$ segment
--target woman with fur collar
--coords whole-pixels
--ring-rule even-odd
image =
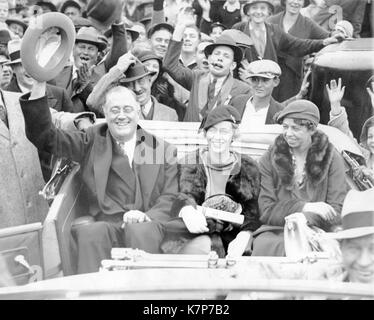
[[[276,138],[274,143],[260,160],[261,188],[259,197],[260,219],[263,225],[253,234],[254,238],[252,255],[263,256],[285,256],[284,241],[284,231],[285,217],[302,212],[305,216],[309,225],[316,226],[326,231],[330,231],[340,223],[340,214],[343,202],[348,189],[345,179],[345,170],[342,158],[323,132],[316,129],[320,118],[319,111],[316,105],[306,100],[296,100],[290,104],[278,114],[277,120],[283,127],[283,133]]]
[[[231,256],[241,256],[245,252],[252,233],[260,226],[257,201],[260,188],[260,176],[257,164],[253,159],[246,155],[230,151],[231,144],[236,135],[240,116],[233,106],[216,106],[208,115],[201,125],[208,143],[208,147],[200,149],[187,155],[179,167],[180,181],[180,193],[174,209],[178,210],[181,217],[190,234],[184,240],[178,253],[199,254],[207,254],[213,249],[223,258],[227,253]],[[210,196],[227,194],[236,204],[240,204],[242,208],[241,214],[245,216],[243,225],[238,227],[210,219],[206,219],[204,215],[195,209],[197,205],[202,205]]]

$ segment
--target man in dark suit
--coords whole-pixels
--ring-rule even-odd
[[[193,16],[187,12],[181,12],[178,17],[178,20],[164,60],[164,67],[173,79],[185,88],[190,91],[189,101],[184,119],[183,121],[200,121],[207,113],[218,105],[224,104],[236,95],[241,94],[250,93],[250,88],[247,84],[234,78],[232,74],[237,65],[242,59],[242,51],[231,37],[222,35],[215,43],[207,46],[204,50],[209,66],[209,72],[195,70],[191,70],[179,63],[179,59],[183,42],[182,39],[185,28],[194,23]]]
[[[76,232],[78,255],[78,273],[93,272],[98,271],[101,260],[109,258],[111,247],[127,247],[138,248],[151,253],[158,253],[163,234],[162,222],[170,220],[172,203],[178,190],[176,155],[176,148],[150,134],[138,126],[140,115],[140,106],[134,93],[125,87],[116,85],[110,86],[102,96],[102,106],[107,122],[90,128],[83,132],[76,132],[57,130],[51,122],[45,95],[45,83],[36,83],[30,96],[24,95],[20,100],[25,119],[28,138],[38,149],[43,149],[55,155],[67,157],[80,163],[84,190],[87,198],[88,214],[94,218],[95,222],[78,226]]]
[[[273,89],[279,85],[280,80],[281,70],[278,64],[271,60],[258,60],[248,64],[248,81],[252,90],[251,94],[240,95],[235,97],[231,100],[231,104],[238,110],[241,117],[241,121],[240,128],[246,129],[267,124],[275,124],[276,122],[273,118],[276,113],[284,108],[284,105],[276,101],[272,96]]]

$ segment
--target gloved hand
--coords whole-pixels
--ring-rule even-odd
[[[200,212],[191,206],[186,206],[181,209],[179,215],[183,220],[186,226],[190,233],[198,234],[202,233],[209,232],[209,230],[207,226],[207,221],[203,213]]]

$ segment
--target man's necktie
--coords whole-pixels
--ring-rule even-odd
[[[214,99],[215,95],[215,91],[217,80],[217,78],[214,78],[212,82],[211,81],[208,87],[208,104]]]

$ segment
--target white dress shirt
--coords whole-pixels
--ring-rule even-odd
[[[247,101],[246,105],[241,122],[240,126],[240,129],[245,130],[256,128],[260,128],[264,125],[265,125],[267,115],[269,107],[269,105],[266,107],[256,111],[255,107],[252,103],[253,97],[252,97]]]

